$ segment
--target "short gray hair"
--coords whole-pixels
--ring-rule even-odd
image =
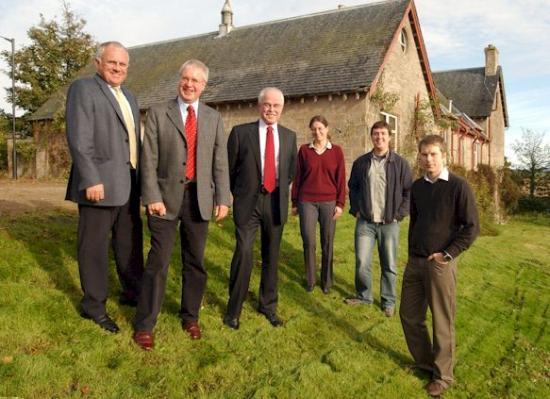
[[[209,74],[209,68],[202,61],[195,59],[191,59],[189,60],[188,60],[182,64],[179,70],[179,74],[181,77],[182,72],[188,67],[194,67],[199,69],[202,70],[203,74],[204,74],[205,82],[208,82]]]
[[[111,46],[123,49],[128,53],[128,51],[126,47],[119,42],[117,41],[106,41],[108,42],[101,43],[98,47],[96,51],[95,56],[94,58],[99,61],[100,61],[104,52],[107,47]]]
[[[275,87],[264,87],[260,92],[258,96],[258,104],[260,104],[262,103],[265,96],[269,91],[275,91],[279,93],[283,104],[284,104],[284,97],[283,92],[279,89]]]

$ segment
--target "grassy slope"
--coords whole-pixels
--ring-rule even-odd
[[[234,243],[231,221],[211,226],[206,258],[209,280],[201,316],[204,338],[192,343],[181,330],[178,317],[180,290],[179,248],[174,251],[164,308],[157,327],[157,346],[151,354],[140,351],[131,342],[132,308],[117,305],[118,284],[113,270],[111,274],[111,293],[107,308],[123,329],[117,336],[103,332],[89,321],[80,318],[77,311],[80,291],[75,254],[76,214],[61,212],[0,219],[0,395],[30,398],[63,397],[138,398],[188,397],[311,398],[403,398],[425,397],[421,387],[428,381],[405,368],[410,362],[398,317],[386,319],[376,306],[356,308],[343,305],[343,299],[353,293],[354,256],[353,251],[353,220],[347,215],[338,222],[335,253],[336,285],[327,297],[317,288],[312,295],[304,292],[301,243],[295,218],[286,226],[281,253],[279,313],[286,322],[285,328],[274,329],[255,310],[259,280],[258,267],[254,272],[249,296],[241,318],[241,329],[236,332],[223,327],[221,320],[227,298],[227,276]],[[456,384],[446,397],[452,398],[481,397],[550,397],[550,339],[547,331],[550,281],[550,223],[546,220],[515,220],[502,228],[502,234],[496,237],[483,237],[462,257],[459,269]],[[400,252],[400,278],[405,260],[406,229],[403,225]],[[375,282],[379,277],[379,267],[375,264]]]

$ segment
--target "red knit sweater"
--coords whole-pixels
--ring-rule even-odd
[[[345,201],[345,165],[343,152],[340,146],[332,144],[332,148],[324,151],[321,155],[317,154],[313,148],[309,148],[309,144],[305,144],[300,147],[298,154],[296,173],[292,188],[292,200],[293,206],[297,206],[297,202],[309,202],[336,201],[336,205],[343,208]]]

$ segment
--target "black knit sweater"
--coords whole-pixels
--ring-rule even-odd
[[[446,252],[455,258],[472,244],[479,233],[479,222],[475,199],[471,189],[465,180],[449,172],[449,181],[439,179],[433,184],[427,181],[422,177],[414,182],[411,191],[409,240],[409,254],[414,256],[425,257],[438,252]]]

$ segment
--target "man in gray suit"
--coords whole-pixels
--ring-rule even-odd
[[[208,222],[213,212],[217,222],[227,215],[230,201],[226,135],[224,131],[221,115],[213,109],[200,102],[199,98],[207,83],[209,71],[206,65],[197,60],[190,60],[181,65],[178,89],[178,97],[168,102],[151,108],[148,113],[142,155],[142,200],[147,209],[148,224],[151,234],[151,247],[146,264],[141,293],[134,322],[134,340],[142,349],[151,350],[154,344],[153,330],[163,302],[168,268],[179,221],[180,227],[182,265],[182,291],[181,310],[182,328],[194,339],[200,339],[201,333],[198,323],[200,305],[206,286],[207,273],[204,268],[204,253],[208,229]]]
[[[97,75],[76,80],[68,90],[66,108],[66,128],[68,144],[73,161],[65,199],[77,202],[79,211],[78,240],[78,260],[81,284],[84,294],[81,303],[82,316],[91,319],[103,329],[116,333],[119,329],[115,322],[107,315],[105,306],[108,290],[108,257],[109,233],[112,232],[112,242],[118,274],[122,287],[122,292],[119,298],[121,304],[136,306],[143,269],[142,238],[142,224],[140,219],[138,174],[140,139],[139,109],[134,95],[127,89],[121,86],[127,75],[129,56],[127,50],[119,42],[107,42],[100,45],[95,58]]]

